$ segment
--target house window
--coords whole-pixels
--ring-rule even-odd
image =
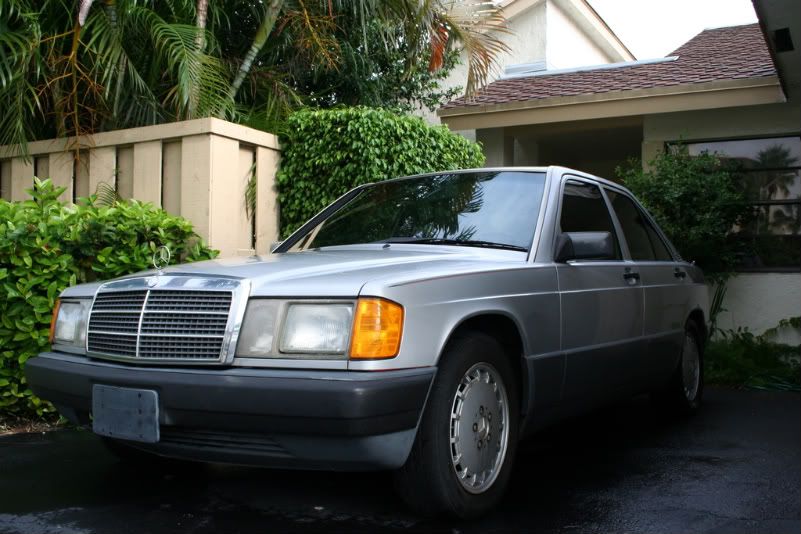
[[[777,271],[801,269],[801,136],[708,142],[688,144],[690,155],[697,155],[705,151],[716,154],[720,158],[733,164],[746,191],[748,201],[753,205],[755,216],[749,224],[735,230],[734,237],[749,244],[750,253],[742,255],[740,265],[742,270],[764,270]]]

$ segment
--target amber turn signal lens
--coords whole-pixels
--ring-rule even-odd
[[[52,344],[54,340],[55,331],[55,327],[60,306],[60,299],[56,299],[54,308],[52,314],[49,335],[49,343]]]
[[[351,341],[350,355],[351,359],[383,359],[397,356],[400,346],[403,323],[403,307],[391,301],[375,298],[365,298],[357,301]]]

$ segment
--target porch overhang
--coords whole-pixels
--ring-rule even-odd
[[[787,102],[778,76],[768,76],[640,89],[538,99],[487,105],[469,105],[438,110],[440,120],[453,130],[465,130],[540,124],[619,117],[636,116],[684,111],[781,103]]]

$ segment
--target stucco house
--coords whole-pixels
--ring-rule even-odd
[[[458,98],[437,111],[442,121],[455,131],[476,130],[476,139],[483,143],[488,166],[562,164],[614,179],[614,168],[634,156],[646,162],[672,142],[685,141],[693,152],[711,151],[749,163],[753,171],[745,180],[781,182],[781,187],[756,187],[753,202],[761,214],[757,240],[771,245],[743,263],[742,271],[731,281],[720,324],[724,328],[747,327],[756,334],[776,325],[782,319],[801,315],[801,68],[801,4],[793,0],[755,1],[759,24],[705,30],[664,58],[508,75],[493,82],[472,99]]]
[[[500,33],[496,36],[507,45],[508,51],[499,55],[496,62],[499,68],[491,73],[490,82],[505,76],[549,69],[560,69],[586,65],[594,65],[635,60],[633,55],[586,0],[504,0],[499,4],[507,21],[508,33]],[[441,84],[444,88],[465,87],[467,78],[466,58],[463,53],[460,63]],[[421,114],[431,123],[440,123],[438,114],[421,110]],[[475,132],[471,127],[460,132],[464,137],[474,138]]]

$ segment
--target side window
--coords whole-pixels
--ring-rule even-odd
[[[560,231],[565,232],[599,232],[603,231],[610,232],[615,242],[616,259],[621,259],[620,249],[612,221],[605,202],[598,186],[570,180],[566,182],[563,193],[560,224]]]
[[[607,194],[619,221],[633,260],[640,261],[672,261],[671,255],[656,231],[631,199],[625,195],[606,188]]]

